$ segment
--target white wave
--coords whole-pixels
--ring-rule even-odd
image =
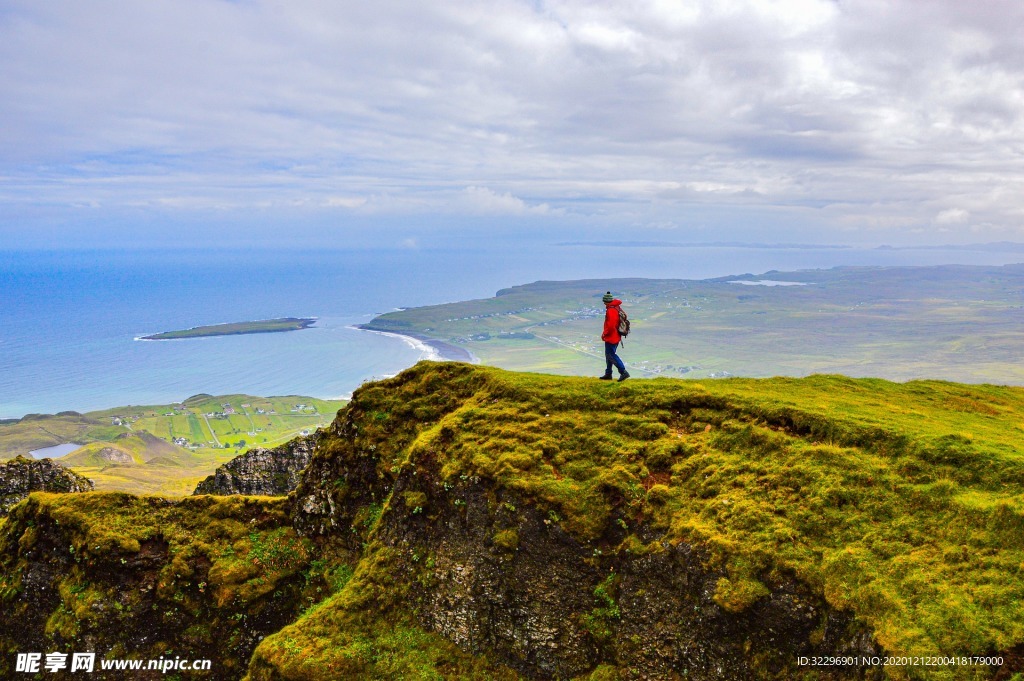
[[[353,329],[396,338],[401,340],[413,349],[420,352],[420,359],[435,361],[442,361],[443,357],[437,349],[421,340],[407,335],[391,332],[387,332],[360,328],[357,326],[349,326]]]

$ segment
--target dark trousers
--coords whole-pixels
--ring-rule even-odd
[[[612,375],[612,370],[613,364],[618,370],[620,374],[627,373],[624,364],[615,352],[619,343],[613,343],[605,342],[606,371],[606,375]]]

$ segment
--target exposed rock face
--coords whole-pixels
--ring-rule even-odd
[[[473,484],[464,489],[465,516],[438,523],[418,523],[410,516],[387,526],[389,544],[436,557],[418,620],[425,626],[473,653],[490,653],[528,678],[573,678],[608,662],[633,672],[628,678],[669,679],[717,679],[792,678],[798,656],[879,655],[879,648],[869,633],[847,613],[836,612],[795,579],[780,579],[771,585],[771,593],[741,613],[729,613],[712,600],[717,582],[725,573],[709,568],[700,546],[657,544],[651,554],[633,555],[612,549],[625,532],[613,533],[592,544],[575,540],[532,508],[513,515],[499,506],[497,514],[488,508],[495,490]],[[861,669],[855,673],[837,672],[820,678],[881,677],[881,669]],[[501,546],[494,538],[511,526],[518,546]],[[499,497],[501,504],[520,505],[514,498]]]
[[[19,456],[0,465],[0,516],[6,515],[12,507],[31,493],[36,491],[57,492],[84,492],[93,490],[92,481],[59,465],[49,459],[35,460]]]
[[[188,497],[178,500],[104,492],[87,495],[36,495],[14,509],[0,530],[0,636],[0,679],[30,678],[34,675],[15,673],[16,654],[35,651],[71,653],[96,651],[95,673],[63,671],[38,675],[70,681],[83,678],[104,680],[194,678],[234,681],[243,676],[249,655],[261,639],[293,620],[309,602],[300,592],[307,585],[308,551],[287,527],[286,500],[227,497]],[[170,651],[185,658],[212,660],[212,672],[179,675],[152,671],[102,671],[100,658],[117,656],[144,659],[174,658]],[[287,550],[268,561],[255,562],[270,546]]]
[[[252,449],[218,468],[215,473],[199,483],[193,494],[229,495],[233,494],[279,496],[286,495],[298,486],[301,473],[308,464],[320,435],[319,431],[308,436],[297,438],[279,447],[271,449],[261,448]]]
[[[134,463],[133,458],[127,453],[121,450],[111,447],[104,447],[97,452],[97,457],[107,462],[122,464],[130,464]]]
[[[716,588],[727,572],[714,564],[700,544],[664,540],[664,533],[615,509],[600,536],[585,539],[566,530],[558,516],[515,490],[480,476],[462,474],[455,483],[441,471],[451,436],[441,431],[428,446],[410,420],[380,419],[381,407],[365,388],[326,433],[295,497],[293,524],[309,534],[328,536],[357,550],[363,542],[363,562],[389,564],[388,573],[415,581],[413,615],[418,625],[447,639],[466,652],[487,656],[529,679],[582,678],[602,665],[615,666],[623,679],[789,679],[799,676],[798,657],[884,654],[867,626],[847,611],[837,611],[807,585],[788,574],[761,575],[768,592],[747,607],[730,611],[715,601]],[[440,421],[470,399],[470,391],[448,390],[441,396],[428,384],[418,398],[407,405],[409,415],[429,413],[428,419]],[[819,679],[883,678],[882,667],[816,669]],[[250,670],[256,678],[294,678],[263,658],[258,648]],[[394,449],[419,449],[404,467],[381,466]],[[371,544],[365,544],[366,509],[383,507]]]
[[[358,482],[367,496],[396,499],[414,498],[429,510],[443,509],[439,514],[411,513],[406,504],[393,502],[381,517],[376,533],[395,575],[415,575],[418,607],[414,610],[417,623],[473,654],[485,655],[515,670],[524,679],[581,679],[601,665],[616,665],[624,679],[792,679],[799,673],[798,657],[885,655],[867,627],[850,613],[836,610],[799,580],[785,576],[769,581],[770,593],[742,612],[728,612],[714,601],[716,585],[726,572],[708,567],[707,555],[699,545],[662,543],[648,527],[629,527],[649,541],[646,551],[624,551],[618,548],[628,532],[616,525],[595,541],[580,541],[530,502],[485,480],[470,478],[455,487],[438,485],[437,471],[407,470],[390,484],[371,484],[365,462],[354,462],[347,482]],[[881,666],[819,669],[817,679],[884,679]],[[358,525],[358,516],[348,516],[346,506],[328,503],[336,526]],[[296,509],[300,519],[304,502],[318,510],[314,497],[300,497]],[[323,490],[319,499],[331,499]]]

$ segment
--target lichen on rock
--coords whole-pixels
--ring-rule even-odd
[[[6,515],[12,507],[33,492],[38,491],[71,493],[91,491],[93,487],[92,481],[48,459],[37,460],[20,456],[0,464],[0,516]]]
[[[303,470],[308,464],[320,436],[318,431],[310,435],[296,438],[277,448],[254,448],[222,465],[210,476],[198,484],[193,494],[231,495],[235,494],[273,496],[284,496],[297,487]]]

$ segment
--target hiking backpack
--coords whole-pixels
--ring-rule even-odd
[[[617,329],[620,337],[625,338],[630,332],[630,321],[626,313],[619,306],[618,311],[619,320]]]

